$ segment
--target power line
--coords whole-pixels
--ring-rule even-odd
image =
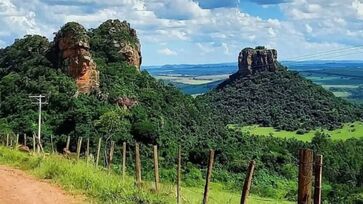
[[[335,49],[331,50],[318,52],[313,54],[301,55],[302,56],[293,57],[287,60],[290,60],[288,61],[302,60],[311,58],[315,57],[319,57],[329,55],[334,55],[342,53],[346,53],[348,51],[354,51],[359,50],[363,48],[363,45],[358,45],[360,46],[357,46],[346,48]]]

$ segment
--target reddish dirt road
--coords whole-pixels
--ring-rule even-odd
[[[26,175],[23,171],[3,166],[0,166],[0,204],[21,204],[25,203],[30,204],[74,204],[83,203],[81,199],[80,199],[68,194],[59,188],[49,183],[42,181],[36,179],[30,176]]]

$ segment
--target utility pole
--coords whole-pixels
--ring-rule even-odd
[[[32,95],[28,97],[30,98],[34,98],[38,101],[37,102],[33,102],[33,104],[38,104],[39,108],[38,125],[38,134],[37,141],[38,139],[37,146],[37,152],[40,153],[41,145],[41,118],[42,106],[43,104],[47,104],[47,103],[42,101],[43,98],[45,98],[45,96],[40,94],[41,95]]]

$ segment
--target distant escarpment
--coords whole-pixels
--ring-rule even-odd
[[[258,124],[264,126],[272,126],[279,129],[289,130],[306,129],[306,130],[321,127],[332,129],[340,127],[342,123],[349,122],[362,119],[363,111],[359,107],[348,102],[343,99],[335,97],[332,93],[317,85],[301,76],[296,72],[289,71],[277,61],[277,51],[273,49],[269,50],[262,47],[258,47],[255,49],[247,48],[242,50],[238,58],[238,64],[239,68],[238,72],[232,75],[215,89],[197,98],[201,102],[206,104],[213,112],[217,120],[223,121],[226,124],[245,124],[243,125]]]

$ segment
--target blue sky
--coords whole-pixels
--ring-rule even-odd
[[[13,43],[14,39],[19,38],[27,34],[41,34],[52,40],[56,31],[65,23],[71,21],[79,22],[87,28],[96,27],[107,19],[116,19],[127,20],[136,29],[142,45],[143,65],[184,64],[236,62],[239,51],[245,47],[254,47],[260,45],[277,49],[280,60],[307,59],[363,59],[362,47],[356,47],[363,44],[363,0],[218,0],[78,0],[0,0],[0,47],[5,47]],[[342,50],[328,55],[316,55],[332,50]]]

